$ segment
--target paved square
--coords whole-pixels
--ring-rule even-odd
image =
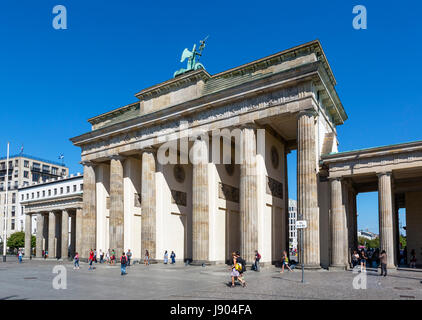
[[[375,271],[367,271],[367,290],[355,290],[352,285],[355,274],[351,271],[305,271],[305,284],[301,284],[301,271],[297,270],[280,274],[278,268],[267,268],[258,273],[253,271],[247,271],[245,277],[248,283],[246,289],[239,286],[231,288],[227,285],[230,280],[228,267],[220,265],[208,267],[186,266],[180,263],[175,265],[154,264],[147,267],[137,264],[128,268],[128,275],[120,276],[120,265],[114,266],[96,264],[96,269],[89,272],[87,263],[81,263],[81,270],[74,270],[71,262],[43,261],[25,261],[20,265],[9,260],[5,263],[0,263],[0,299],[165,299],[180,300],[203,299],[234,299],[238,300],[281,299],[407,299],[422,299],[422,273],[409,271],[391,271],[387,278],[379,277]],[[53,278],[58,275],[52,272],[55,265],[65,265],[67,276],[67,290],[58,290],[53,288]]]

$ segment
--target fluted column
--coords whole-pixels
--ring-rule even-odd
[[[298,133],[297,172],[298,176],[297,180],[298,212],[298,220],[302,213],[302,219],[307,221],[307,227],[303,231],[303,252],[299,254],[306,268],[320,268],[319,211],[317,193],[317,167],[316,151],[315,110],[305,110],[298,113]]]
[[[207,143],[205,139],[197,139],[194,143],[191,153],[193,157],[191,160],[193,164],[192,189],[192,252],[193,264],[201,264],[209,261],[209,205],[208,182],[209,184],[208,169],[209,156]]]
[[[61,258],[64,260],[68,259],[68,255],[69,255],[68,251],[69,245],[69,215],[67,210],[63,210],[62,212],[62,216],[61,241]]]
[[[96,246],[96,181],[94,163],[86,161],[82,163],[84,166],[83,189],[83,207],[77,216],[76,225],[76,250],[79,254],[81,258],[86,259],[88,258],[90,249],[94,249]]]
[[[239,206],[240,212],[240,226],[241,232],[240,252],[242,256],[246,261],[249,264],[253,263],[255,254],[254,251],[258,249],[258,210],[257,187],[258,181],[257,170],[256,147],[256,135],[255,128],[252,126],[241,128],[241,153],[240,176],[240,188],[239,192],[240,202]]]
[[[109,233],[109,238],[110,248],[115,250],[116,254],[120,255],[124,249],[124,199],[123,194],[124,190],[123,185],[123,158],[119,156],[114,156],[111,158],[110,171],[110,198]]]
[[[36,239],[36,257],[38,258],[42,258],[43,243],[43,239],[44,229],[43,231],[44,223],[44,217],[41,213],[37,213],[37,217],[36,220],[37,224]]]
[[[341,179],[337,178],[331,180],[331,215],[330,219],[331,225],[331,262],[330,267],[339,268],[344,269],[347,265],[348,257],[345,255],[347,251],[348,246],[346,234],[347,233],[346,224],[346,215],[345,211],[343,207],[342,190],[342,186]]]
[[[155,149],[149,148],[143,151],[142,156],[142,175],[141,198],[141,208],[142,212],[141,219],[141,255],[145,255],[145,250],[148,250],[151,259],[157,259],[156,252],[156,180],[155,176],[156,170],[156,153]]]
[[[51,258],[56,258],[56,217],[54,212],[49,212],[48,229],[48,257]]]
[[[25,215],[25,258],[30,258],[31,254],[31,247],[32,227],[32,215],[29,213]]]
[[[380,247],[381,251],[385,249],[387,256],[387,268],[394,268],[394,241],[393,218],[392,195],[391,176],[391,172],[384,172],[378,174],[379,218],[380,242]]]

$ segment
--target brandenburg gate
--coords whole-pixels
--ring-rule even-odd
[[[331,173],[331,158],[322,156],[338,153],[337,127],[348,119],[335,88],[336,81],[319,40],[301,45],[211,76],[198,61],[198,51],[184,49],[182,60],[188,57],[188,68],[177,71],[173,78],[135,93],[136,101],[90,119],[92,131],[70,139],[80,149],[84,173],[83,207],[76,232],[76,251],[86,258],[91,248],[99,250],[115,249],[117,254],[130,248],[135,257],[143,258],[146,249],[152,259],[161,261],[165,251],[175,251],[178,259],[192,260],[192,264],[226,263],[234,250],[239,250],[249,264],[253,262],[255,249],[261,253],[264,265],[280,261],[282,250],[288,250],[288,197],[287,154],[297,148],[297,185],[298,211],[308,223],[303,236],[304,249],[301,258],[307,268],[319,268],[323,266],[346,267],[349,249],[356,243],[356,214],[354,181],[351,177],[341,180],[339,174]],[[388,248],[392,242],[392,229],[389,186],[391,175],[379,172],[383,213],[388,216],[383,222],[382,238]],[[201,161],[192,161],[191,153],[205,155]],[[229,138],[210,139],[223,132],[229,132]],[[228,156],[221,151],[227,147],[230,151]],[[171,157],[171,145],[176,152]],[[200,51],[205,47],[201,41]]]

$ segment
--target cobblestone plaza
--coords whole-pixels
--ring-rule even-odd
[[[29,299],[125,299],[216,300],[294,300],[298,299],[313,300],[327,299],[364,300],[380,299],[409,300],[422,299],[422,272],[398,270],[389,272],[386,278],[378,276],[375,269],[367,269],[367,289],[353,289],[353,280],[356,275],[351,271],[305,271],[305,283],[301,284],[301,271],[296,269],[292,272],[279,273],[279,268],[264,268],[261,272],[247,271],[245,277],[249,285],[244,289],[239,285],[234,288],[227,286],[230,280],[228,266],[218,266],[196,267],[182,264],[171,265],[155,264],[148,266],[137,264],[128,268],[128,275],[120,276],[120,265],[112,266],[96,264],[96,269],[88,272],[88,265],[82,262],[80,270],[73,270],[73,264],[51,261],[31,261],[20,264],[10,261],[0,264],[0,300]],[[63,265],[66,269],[67,289],[54,289],[52,283],[57,274],[52,272],[55,265]]]

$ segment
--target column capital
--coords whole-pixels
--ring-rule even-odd
[[[154,146],[147,146],[149,147],[145,147],[141,149],[141,154],[144,153],[151,153],[155,155],[157,154],[158,148]]]
[[[127,158],[119,154],[115,154],[108,157],[111,160],[123,161]]]
[[[237,127],[242,130],[245,129],[253,129],[255,130],[261,128],[254,122],[249,122],[241,124]]]
[[[378,172],[376,173],[377,177],[380,177],[385,175],[390,176],[392,176],[392,171],[381,171],[383,172]]]
[[[315,118],[318,114],[318,113],[315,109],[311,107],[311,108],[300,110],[297,115],[297,118],[299,118],[304,115],[311,116],[313,116]]]
[[[336,181],[340,181],[340,182],[344,180],[344,178],[342,177],[328,177],[328,180],[331,182]]]
[[[83,161],[81,161],[80,164],[84,166],[90,167],[94,167],[96,165],[93,161],[85,160]]]

